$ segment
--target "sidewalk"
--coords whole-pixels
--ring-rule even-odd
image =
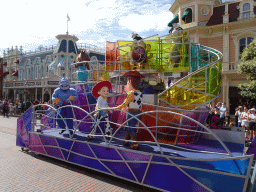
[[[117,191],[129,192],[133,191],[137,192],[146,191],[156,191],[151,189],[104,174],[84,168],[51,158],[33,153],[34,152],[22,152],[20,147],[16,146],[16,133],[17,117],[4,118],[3,116],[0,116],[0,138],[1,142],[0,149],[0,168],[1,172],[0,177],[0,191],[4,192],[39,191],[47,192],[56,191],[66,192],[77,191],[85,192],[89,191],[93,192],[104,191],[108,191],[112,192]]]

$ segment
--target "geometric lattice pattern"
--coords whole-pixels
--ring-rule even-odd
[[[221,186],[222,191],[243,191],[244,182],[248,176],[247,172],[251,158],[245,158],[240,160],[233,158],[235,159],[213,161],[205,160],[201,161],[193,160],[179,159],[171,157],[155,155],[148,153],[135,152],[120,148],[108,147],[101,146],[91,143],[65,139],[48,136],[43,136],[37,133],[29,133],[29,138],[31,143],[29,147],[31,151],[46,155],[95,170],[134,182],[140,184],[159,189],[169,191],[219,191]],[[233,184],[225,188],[227,180]],[[207,180],[204,178],[212,178],[211,180]]]

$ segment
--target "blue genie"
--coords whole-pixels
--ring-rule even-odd
[[[59,88],[56,88],[52,96],[52,101],[56,104],[57,104],[61,107],[69,105],[71,105],[71,101],[73,101],[77,100],[78,96],[78,95],[75,89],[74,88],[70,88],[70,84],[68,79],[66,78],[61,78],[59,82]],[[61,118],[69,118],[65,120],[69,131],[71,136],[73,135],[73,116],[72,107],[65,107],[60,109],[59,110],[57,116],[57,123],[59,128],[62,129],[60,133],[61,134],[66,130],[65,127],[66,127],[65,124],[64,120]]]

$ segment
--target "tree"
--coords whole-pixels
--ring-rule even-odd
[[[245,48],[241,56],[241,58],[242,62],[238,65],[238,73],[243,74],[245,74],[247,79],[249,81],[248,83],[240,84],[238,86],[239,90],[240,88],[241,90],[240,94],[244,97],[248,97],[252,99],[256,99],[256,40],[255,40],[251,42],[247,48]]]

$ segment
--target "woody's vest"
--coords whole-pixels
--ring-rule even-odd
[[[138,113],[141,112],[142,106],[142,101],[143,95],[142,93],[138,91],[135,91],[133,92],[134,96],[134,100],[128,104],[128,112]]]

